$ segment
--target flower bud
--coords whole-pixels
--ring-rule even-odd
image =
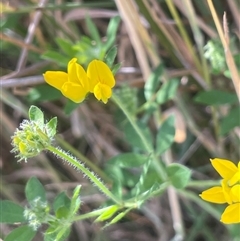
[[[40,125],[37,121],[28,120],[24,120],[20,125],[19,129],[16,130],[12,138],[12,143],[13,147],[12,152],[17,153],[16,157],[20,159],[18,160],[20,161],[24,159],[25,161],[29,158],[33,157],[37,155],[43,150],[45,149],[51,144],[53,137],[49,132],[47,124]]]

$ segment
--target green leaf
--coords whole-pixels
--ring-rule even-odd
[[[50,137],[54,137],[56,133],[57,123],[57,117],[54,117],[46,124],[48,136]]]
[[[159,174],[156,170],[153,165],[151,166],[150,166],[145,179],[142,186],[141,185],[140,190],[141,194],[142,192],[146,192],[151,191],[151,188],[156,185],[160,186],[159,185],[160,182],[161,184],[162,180]],[[136,185],[133,187],[136,187],[137,183]],[[131,190],[134,191],[134,190],[135,189]]]
[[[229,69],[228,69],[223,72],[224,76],[230,79],[231,79],[231,73]]]
[[[107,53],[104,59],[105,63],[111,68],[114,62],[115,58],[117,54],[117,47],[115,46],[113,46]]]
[[[119,193],[120,190],[122,190],[122,185],[130,187],[134,187],[139,180],[139,176],[137,175],[132,175],[132,172],[128,169],[131,168],[135,168],[144,165],[148,159],[148,157],[146,156],[135,153],[125,153],[116,156],[110,159],[107,163],[105,167],[105,171],[108,176],[114,180],[114,186],[113,184],[114,192],[114,193],[120,197],[122,193]]]
[[[25,194],[27,199],[29,203],[33,201],[39,197],[42,202],[46,202],[46,195],[45,190],[43,186],[40,182],[36,177],[32,177],[27,183],[26,187],[25,188]]]
[[[162,154],[171,146],[174,141],[175,131],[175,127],[174,123],[175,121],[175,117],[172,115],[165,120],[159,129],[157,134],[156,147],[156,151],[157,155],[161,155]]]
[[[121,63],[119,63],[115,64],[112,68],[112,72],[114,76],[115,75],[121,67]]]
[[[36,233],[31,227],[27,226],[22,226],[15,229],[10,233],[7,236],[4,240],[5,241],[30,241],[35,237]]]
[[[13,202],[6,200],[0,200],[0,222],[3,223],[10,223],[12,224],[18,222],[26,222],[25,218],[24,217],[24,208],[17,204]]]
[[[164,71],[163,64],[159,64],[154,70],[149,77],[146,82],[144,88],[144,94],[147,101],[149,101],[156,92],[157,89],[160,83],[160,78]]]
[[[191,175],[191,171],[186,167],[180,164],[174,163],[167,166],[167,173],[172,185],[176,188],[178,189],[182,189],[187,186],[188,183],[190,179]]]
[[[127,168],[136,167],[143,165],[148,159],[148,157],[140,154],[134,153],[123,153],[125,154],[120,154],[114,157],[107,161],[107,165],[111,165],[116,166],[123,168]]]
[[[106,210],[94,221],[97,222],[106,220],[110,218],[119,210],[119,206],[117,205],[113,205],[111,206],[110,206],[106,209],[108,210]]]
[[[126,139],[132,146],[133,147],[144,151],[148,151],[143,141],[136,132],[132,125],[128,122],[124,125],[124,131],[126,138]],[[149,129],[147,125],[146,124],[139,121],[136,124],[141,131],[145,139],[150,144],[148,145],[152,145],[152,137]]]
[[[67,196],[65,192],[60,193],[59,196],[58,194],[54,200],[53,205],[53,209],[55,213],[60,207],[65,207],[70,208],[71,201],[69,197]]]
[[[88,14],[86,17],[86,24],[91,37],[92,37],[92,39],[96,41],[97,45],[101,45],[102,44],[100,35],[98,30],[96,26],[92,20],[89,16]]]
[[[94,59],[100,59],[104,57],[105,53],[102,54],[104,56],[101,56],[102,47],[95,44],[93,42],[90,38],[86,36],[82,36],[80,41],[78,41],[76,45],[73,46],[74,50],[76,50],[77,51],[76,56],[78,60],[79,63],[86,67],[89,63],[91,61]]]
[[[170,80],[163,84],[163,85],[157,93],[156,100],[158,104],[162,104],[166,102],[171,99],[173,99],[176,93],[178,85],[179,85],[179,80],[177,79],[170,79]]]
[[[47,230],[44,235],[44,241],[65,241],[69,235],[71,230],[71,228],[69,227],[63,227],[59,228],[56,232],[52,232],[50,231],[49,233],[49,231],[51,227],[48,229]]]
[[[55,39],[55,40],[57,44],[66,55],[70,56],[71,59],[71,56],[75,56],[76,52],[73,48],[73,43],[70,41],[66,39],[58,38]]]
[[[111,225],[116,223],[122,219],[128,212],[132,210],[132,208],[129,208],[123,212],[120,213],[115,217],[110,221],[112,222],[110,222],[106,225],[103,227],[105,228]]]
[[[69,215],[70,210],[66,207],[62,206],[63,207],[58,208],[56,212],[55,211],[56,217],[56,218],[61,219],[66,219]]]
[[[44,85],[40,85],[36,87],[31,89],[28,94],[27,96],[27,100],[31,103],[34,102],[51,101],[59,99],[63,96],[62,95],[60,91],[56,89],[49,85],[45,84]]]
[[[118,174],[115,179],[113,178],[112,177],[113,182],[112,186],[111,191],[119,200],[121,200],[123,195],[122,189],[123,187],[121,182],[119,178],[118,180]],[[106,168],[105,171],[106,175],[108,173],[110,173],[109,177],[111,178],[111,175],[114,175],[114,173],[112,173],[110,169],[107,170]],[[118,172],[120,172],[119,169]]]
[[[135,115],[136,111],[137,111],[138,103],[137,89],[135,88],[133,88],[127,85],[122,85],[120,89],[119,87],[116,91],[116,93],[119,98],[123,104],[126,109],[132,114]],[[124,116],[124,121],[125,119],[125,114]]]
[[[236,94],[231,93],[223,91],[217,90],[212,90],[208,91],[205,91],[198,93],[194,100],[195,101],[202,104],[211,105],[216,105],[231,104],[236,103],[238,100]]]
[[[228,133],[234,128],[240,125],[240,110],[239,106],[230,111],[228,115],[221,120],[220,125],[220,135],[224,135]]]
[[[29,108],[29,119],[32,121],[38,122],[42,127],[44,123],[44,115],[42,111],[37,107],[33,105]]]
[[[118,27],[121,20],[122,19],[118,16],[112,18],[111,19],[108,25],[106,37],[107,37],[107,40],[105,44],[104,43],[104,47],[106,48],[107,51],[114,43],[116,38],[117,32]]]
[[[74,189],[73,194],[71,201],[70,209],[70,213],[73,215],[79,210],[81,202],[80,197],[80,191],[81,185],[79,185]]]
[[[70,58],[68,57],[66,57],[58,52],[50,50],[47,51],[41,56],[43,59],[50,60],[57,63],[60,66],[66,68],[67,65],[70,60]]]
[[[117,166],[112,165],[108,164],[107,164],[105,168],[105,172],[108,177],[113,180],[113,186],[112,190],[113,192],[118,194],[121,189],[122,192],[122,187],[124,182],[126,181],[126,177],[124,175],[124,171],[120,168]]]

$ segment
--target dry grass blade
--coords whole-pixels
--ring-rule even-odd
[[[147,79],[150,74],[151,71],[148,62],[147,54],[142,41],[141,40],[137,30],[135,26],[138,25],[139,21],[139,16],[137,12],[136,6],[134,4],[132,0],[127,1],[115,0],[116,4],[118,8],[120,14],[126,26],[127,31],[133,47],[135,50],[136,56],[145,80]]]
[[[226,60],[227,64],[232,76],[232,81],[237,95],[240,103],[240,79],[238,71],[236,65],[234,61],[233,56],[229,47],[229,43],[228,30],[227,24],[226,13],[224,14],[223,23],[223,29],[221,26],[219,19],[218,19],[216,11],[212,2],[212,0],[208,0],[208,4],[214,20],[218,33],[225,51]]]
[[[35,46],[27,43],[15,38],[10,37],[3,33],[0,33],[0,39],[7,42],[11,43],[23,49],[30,50],[37,53],[42,54],[43,52],[44,51]]]

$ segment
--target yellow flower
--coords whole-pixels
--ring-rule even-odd
[[[207,190],[202,192],[200,196],[203,200],[210,202],[219,204],[228,203],[229,205],[224,211],[221,217],[221,221],[226,224],[236,223],[240,223],[240,162],[238,163],[238,167],[229,160],[214,158],[211,162],[213,166],[217,171],[220,175],[223,178],[221,182],[221,186],[213,187]]]
[[[220,175],[223,179],[225,179],[229,180],[229,185],[231,186],[240,181],[240,162],[238,163],[238,167],[233,163],[231,161],[224,159],[220,159],[216,158],[212,160],[211,159],[211,163],[215,169]]]
[[[229,205],[224,211],[221,217],[221,220],[220,221],[226,224],[240,223],[240,203],[234,203],[236,204]]]
[[[90,92],[93,93],[98,100],[102,100],[106,104],[108,100],[111,96],[112,92],[111,88],[113,88],[115,84],[115,80],[113,75],[111,71],[107,65],[103,62],[98,60],[93,60],[89,65],[87,71],[87,76],[89,77],[90,83]]]
[[[64,96],[68,98],[74,102],[79,103],[83,101],[89,91],[89,81],[86,73],[82,66],[76,63],[78,59],[74,58],[68,62],[68,73],[61,71],[48,71],[44,74],[43,75],[46,82],[50,85],[61,91]]]
[[[111,96],[112,92],[111,88],[113,88],[115,84],[115,80],[113,75],[109,67],[103,62],[99,60],[95,60],[91,61],[86,72],[81,65],[78,64],[76,58],[74,58],[68,62],[68,73],[61,71],[48,71],[43,75],[46,82],[50,85],[61,91],[64,96],[68,98],[74,102],[79,103],[83,101],[89,92],[93,93],[98,100],[102,100],[105,104]]]

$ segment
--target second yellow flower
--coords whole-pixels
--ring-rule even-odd
[[[97,99],[103,101],[103,103],[107,103],[112,94],[112,89],[115,84],[115,80],[113,75],[109,67],[102,61],[98,60],[94,60],[89,63],[86,73],[82,66],[77,63],[77,59],[73,57],[68,64],[67,73],[62,71],[48,71],[43,75],[45,80],[48,84],[61,91],[64,96],[68,98],[74,102],[79,103],[83,101],[89,92],[93,93]]]

